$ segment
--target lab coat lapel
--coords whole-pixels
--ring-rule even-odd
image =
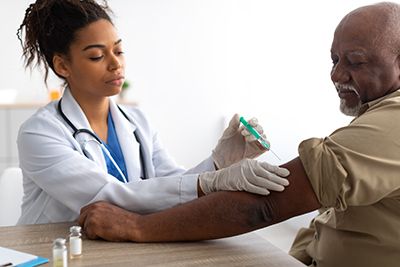
[[[63,95],[62,100],[62,110],[65,115],[73,124],[77,129],[87,129],[93,132],[87,119],[84,113],[77,102],[73,97],[69,89],[66,88]],[[100,166],[107,172],[107,168],[106,164],[102,150],[99,145],[93,141],[86,142],[89,140],[93,140],[93,137],[86,133],[77,133],[75,140],[79,143],[80,149],[79,151],[83,154],[82,148],[86,141],[85,152],[87,157],[95,162]],[[67,123],[64,123],[69,127]]]
[[[140,147],[139,143],[135,139],[134,133],[137,129],[136,125],[132,122],[128,121],[126,117],[121,112],[118,107],[112,99],[110,99],[110,107],[113,120],[116,132],[120,145],[124,158],[128,176],[128,181],[140,180],[141,169],[140,160]]]

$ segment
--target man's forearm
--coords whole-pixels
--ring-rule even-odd
[[[218,238],[231,236],[244,233],[286,220],[291,217],[306,213],[316,209],[320,207],[303,168],[299,158],[297,158],[283,166],[290,168],[293,175],[291,178],[291,184],[282,192],[273,192],[267,196],[263,196],[252,194],[245,192],[232,192],[222,191],[207,195],[185,204],[171,209],[156,213],[138,217],[137,224],[136,241],[146,242],[161,241],[197,240]]]
[[[210,239],[226,237],[244,233],[266,226],[273,221],[272,215],[261,196],[242,192],[231,192],[222,191],[207,195],[185,204],[171,209],[151,214],[138,217],[135,223],[134,237],[132,241],[141,242],[155,242]]]
[[[210,194],[187,203],[167,210],[146,215],[139,215],[120,208],[104,201],[100,201],[89,205],[82,209],[78,222],[83,228],[89,239],[102,238],[111,241],[157,242],[214,239],[245,233],[268,225],[274,221],[273,216],[265,202],[263,196],[240,192],[233,192],[222,191]]]

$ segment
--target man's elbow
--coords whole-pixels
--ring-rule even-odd
[[[237,218],[243,218],[242,223],[247,227],[253,229],[257,229],[265,227],[276,223],[278,217],[277,208],[269,201],[268,196],[262,196],[249,193],[245,192],[241,192],[248,200],[244,202],[238,203],[237,210],[238,212],[242,213],[242,216],[237,216]]]
[[[291,218],[314,210],[321,205],[316,201],[315,207],[310,208],[306,209],[307,208],[300,207],[292,202],[291,201],[291,205],[288,201],[284,200],[282,192],[271,192],[271,194],[267,196],[262,196],[245,193],[252,196],[248,200],[244,213],[248,216],[245,216],[246,219],[245,224],[253,229],[257,229],[269,226],[286,220]]]
[[[260,200],[260,204],[255,207],[255,211],[254,216],[251,220],[262,227],[264,227],[277,223],[278,221],[279,216],[277,207],[271,202],[269,197],[267,196],[259,196]]]

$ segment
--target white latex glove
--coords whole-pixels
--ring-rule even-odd
[[[267,195],[271,192],[268,190],[277,191],[283,191],[285,186],[289,184],[288,180],[281,177],[286,177],[290,174],[288,170],[265,162],[261,162],[251,159],[244,159],[239,162],[232,165],[230,167],[212,172],[203,173],[199,175],[199,184],[202,191],[206,194],[221,190],[236,191],[245,191],[257,194]]]
[[[261,145],[244,125],[240,126],[240,116],[236,113],[231,120],[228,126],[224,131],[222,136],[215,147],[212,152],[212,158],[218,169],[225,168],[245,158],[255,158],[261,155],[268,150],[265,146]],[[258,123],[257,119],[253,118],[247,122],[265,139],[266,139],[263,129]],[[271,144],[267,141],[268,147]]]

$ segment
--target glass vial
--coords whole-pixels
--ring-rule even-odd
[[[67,267],[68,258],[67,253],[66,243],[66,239],[60,238],[59,238],[54,241],[53,253],[53,257],[54,267]]]
[[[81,227],[79,226],[74,226],[70,227],[70,233],[69,237],[70,251],[69,250],[70,258],[73,259],[77,259],[82,257],[82,246],[81,231]]]

